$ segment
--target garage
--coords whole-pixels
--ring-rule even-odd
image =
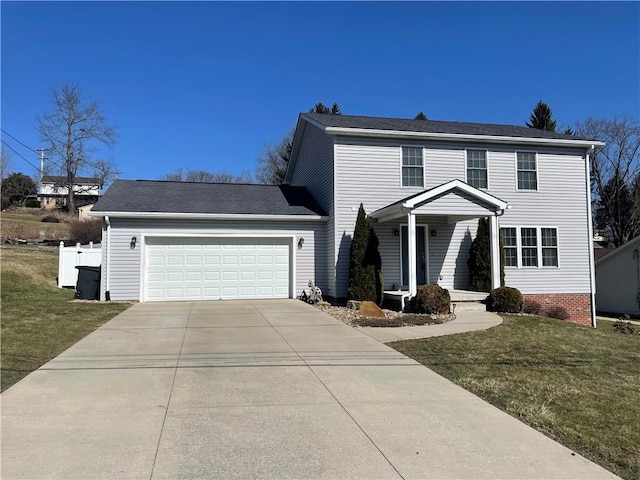
[[[145,242],[145,254],[143,295],[144,301],[186,301],[209,300],[287,298],[291,297],[292,269],[292,238],[218,237],[146,237]]]

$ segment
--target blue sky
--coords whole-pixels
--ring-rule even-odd
[[[571,125],[590,116],[610,118],[617,114],[640,118],[640,2],[495,2],[320,3],[304,2],[1,2],[1,127],[34,150],[41,147],[34,116],[50,111],[50,87],[71,83],[78,84],[89,99],[97,100],[109,121],[118,127],[119,139],[116,147],[100,156],[115,161],[123,179],[158,178],[181,167],[238,174],[253,170],[266,141],[278,141],[296,122],[299,112],[307,111],[317,102],[338,103],[345,114],[411,118],[421,110],[431,119],[524,125],[538,99],[549,103],[560,125]],[[36,173],[23,159],[13,154],[12,169],[32,175]],[[3,135],[3,139],[35,164],[37,155]]]

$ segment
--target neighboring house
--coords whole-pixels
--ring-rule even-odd
[[[299,116],[285,187],[134,181],[116,181],[90,214],[105,217],[102,296],[116,300],[198,300],[202,299],[296,297],[312,279],[329,297],[346,297],[351,239],[360,202],[372,219],[379,241],[385,290],[397,283],[412,296],[420,284],[437,283],[448,289],[469,289],[468,256],[479,218],[490,217],[493,287],[499,286],[499,233],[503,235],[507,285],[520,289],[524,295],[546,306],[565,305],[574,321],[585,324],[595,323],[588,156],[597,141],[516,126],[328,115],[306,113]],[[304,199],[304,210],[295,200]],[[270,283],[278,277],[283,284]]]
[[[88,219],[91,218],[88,214],[92,211],[94,204],[92,203],[90,204],[84,205],[77,208],[78,212],[78,218],[83,221]]]
[[[42,177],[37,198],[43,208],[56,208],[66,206],[68,201],[68,182],[66,177],[62,176],[49,176],[47,175]],[[77,206],[81,206],[94,203],[99,199],[101,191],[101,184],[99,178],[75,177],[74,181],[73,190],[75,193]]]
[[[640,316],[640,235],[597,259],[595,263],[596,279],[596,303],[598,312],[618,315],[625,314]]]

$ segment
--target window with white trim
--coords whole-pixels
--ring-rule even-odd
[[[542,259],[542,267],[558,267],[558,252],[557,229],[553,228],[541,228]]]
[[[517,160],[517,190],[537,190],[537,161],[535,152],[516,152]]]
[[[409,187],[424,187],[424,172],[423,151],[422,147],[402,147],[402,186]]]
[[[476,188],[488,188],[487,161],[487,154],[486,150],[466,150],[466,161],[467,183]]]
[[[510,267],[518,267],[518,256],[517,237],[516,228],[512,227],[502,228],[501,227],[500,231],[503,244],[503,248],[505,261],[505,266]]]
[[[505,267],[534,267],[541,268],[559,266],[558,233],[556,227],[527,227],[500,227],[500,233],[505,263]]]

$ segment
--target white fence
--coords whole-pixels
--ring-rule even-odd
[[[76,287],[78,275],[78,269],[74,268],[77,266],[100,266],[102,257],[101,244],[94,245],[92,242],[88,245],[80,245],[79,243],[74,246],[65,247],[64,242],[60,242],[59,253],[58,287]]]

